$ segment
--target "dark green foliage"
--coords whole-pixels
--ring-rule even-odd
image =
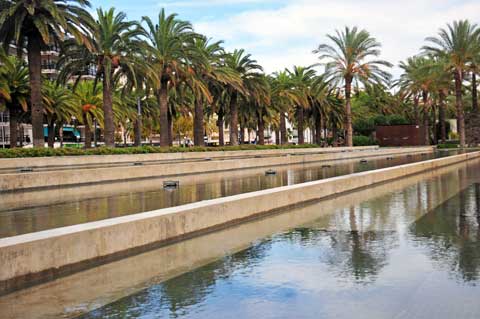
[[[154,153],[166,153],[189,152],[200,152],[223,151],[257,150],[280,149],[313,148],[319,147],[317,145],[307,144],[302,145],[246,145],[215,147],[192,147],[188,148],[180,147],[161,147],[149,146],[122,148],[111,148],[103,147],[87,150],[69,147],[56,149],[46,148],[34,148],[4,149],[0,149],[0,158],[36,157],[67,156],[94,155],[110,155],[131,154]]]
[[[371,134],[375,129],[375,123],[373,118],[369,118],[365,119],[359,119],[355,121],[354,121],[353,125],[354,129],[354,132],[358,133],[358,134],[367,136]]]
[[[388,121],[386,116],[382,115],[380,115],[376,116],[373,120],[374,120],[374,124],[378,126],[381,125],[388,125]]]
[[[360,135],[358,136],[353,136],[353,142],[354,146],[363,146],[375,145],[379,144],[372,138],[367,136]]]
[[[387,116],[387,119],[388,125],[406,125],[411,123],[406,119],[406,118],[401,115],[397,114],[395,114]]]

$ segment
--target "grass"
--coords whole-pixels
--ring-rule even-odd
[[[42,157],[63,156],[101,155],[141,154],[154,153],[168,153],[191,152],[231,151],[252,150],[288,149],[315,148],[320,146],[310,144],[306,144],[304,145],[243,145],[235,146],[213,147],[192,147],[188,148],[178,147],[160,147],[150,146],[119,148],[112,148],[102,147],[86,150],[73,147],[69,147],[53,149],[49,148],[30,148],[0,149],[0,158]]]

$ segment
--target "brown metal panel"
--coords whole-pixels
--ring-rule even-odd
[[[425,133],[424,126],[420,125],[393,125],[389,126],[376,126],[376,137],[378,142],[380,146],[416,146],[425,145]]]

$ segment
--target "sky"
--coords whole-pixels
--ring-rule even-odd
[[[436,35],[439,28],[444,27],[455,20],[466,19],[480,24],[480,0],[399,0],[393,1],[367,0],[205,0],[92,0],[92,6],[106,8],[113,6],[118,10],[124,11],[130,19],[139,19],[147,14],[155,21],[161,8],[165,8],[168,13],[177,13],[180,19],[187,20],[193,24],[195,31],[202,33],[215,40],[223,40],[226,49],[243,48],[264,67],[266,74],[292,67],[293,65],[306,66],[320,62],[312,52],[320,43],[328,42],[325,34],[334,34],[335,30],[350,26],[356,26],[366,30],[382,44],[382,58],[396,65],[391,71],[397,77],[400,73],[398,63],[410,56],[417,54],[424,43],[425,37]]]

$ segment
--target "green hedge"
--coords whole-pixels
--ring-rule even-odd
[[[375,145],[379,144],[372,138],[367,136],[358,135],[360,136],[353,136],[353,145],[356,146],[366,146]]]
[[[5,149],[0,149],[0,158],[36,157],[67,156],[92,155],[107,155],[130,154],[159,153],[193,152],[227,151],[254,150],[285,149],[308,148],[315,148],[319,146],[306,143],[305,145],[243,145],[235,146],[213,147],[192,147],[188,148],[178,147],[158,147],[150,146],[119,148],[112,148],[102,147],[85,150],[71,147],[53,149],[49,148],[27,148]]]
[[[447,142],[443,144],[438,144],[437,147],[439,149],[455,149],[460,147],[459,142]]]

